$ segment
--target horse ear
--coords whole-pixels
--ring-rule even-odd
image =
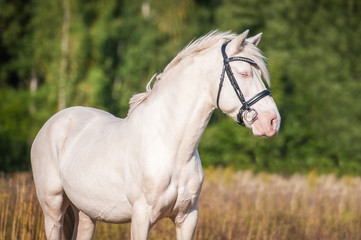
[[[239,35],[228,44],[227,49],[228,53],[230,56],[234,54],[238,53],[242,50],[243,46],[242,46],[244,43],[249,32],[249,30],[247,30],[245,31]]]
[[[258,45],[261,39],[262,35],[262,33],[260,33],[256,35],[247,39],[248,42],[254,44],[256,46]]]

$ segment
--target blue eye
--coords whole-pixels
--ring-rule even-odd
[[[247,77],[249,75],[246,73],[241,73],[242,78],[243,77]]]

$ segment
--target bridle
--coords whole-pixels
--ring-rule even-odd
[[[226,47],[229,41],[222,45],[221,49],[223,57],[223,61],[224,63],[220,80],[218,92],[217,97],[217,106],[220,110],[219,101],[220,95],[224,80],[225,72],[226,72],[229,80],[238,98],[242,104],[242,106],[239,111],[237,115],[237,123],[245,127],[244,119],[251,125],[257,118],[258,112],[253,108],[250,107],[263,98],[267,96],[272,96],[270,90],[264,90],[259,93],[247,101],[246,101],[244,96],[235,78],[231,68],[229,62],[236,61],[242,61],[247,62],[253,66],[257,66],[256,62],[251,59],[243,57],[234,57],[228,58],[228,57],[225,51]]]

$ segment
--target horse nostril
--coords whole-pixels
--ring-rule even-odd
[[[278,121],[276,117],[271,120],[271,125],[274,130],[278,129],[277,128]]]

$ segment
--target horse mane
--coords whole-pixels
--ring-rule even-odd
[[[135,108],[144,102],[152,92],[151,83],[156,76],[156,82],[160,81],[164,75],[171,69],[178,65],[181,61],[188,57],[199,55],[206,50],[210,48],[221,41],[224,42],[234,39],[237,35],[229,31],[225,32],[219,32],[217,29],[197,39],[192,41],[176,55],[176,56],[165,68],[162,73],[154,75],[148,83],[146,87],[146,92],[136,94],[132,96],[129,102],[130,107],[128,112],[128,116],[132,113]],[[244,47],[244,49],[247,49],[246,53],[256,62],[267,84],[270,85],[270,81],[268,72],[264,61],[265,57],[263,56],[258,48],[252,44],[248,44],[246,40]]]
[[[208,49],[221,41],[227,41],[232,39],[236,37],[236,34],[233,34],[228,31],[229,32],[220,32],[216,30],[212,31],[196,40],[193,40],[181,51],[178,54],[165,68],[163,73],[167,72],[169,70],[177,65],[184,59],[188,57],[198,55],[203,51]]]
[[[146,86],[146,92],[136,94],[131,97],[129,101],[130,109],[129,107],[128,115],[138,106],[142,103],[147,99],[151,92],[151,84],[153,80],[157,75],[156,73],[150,80]]]

